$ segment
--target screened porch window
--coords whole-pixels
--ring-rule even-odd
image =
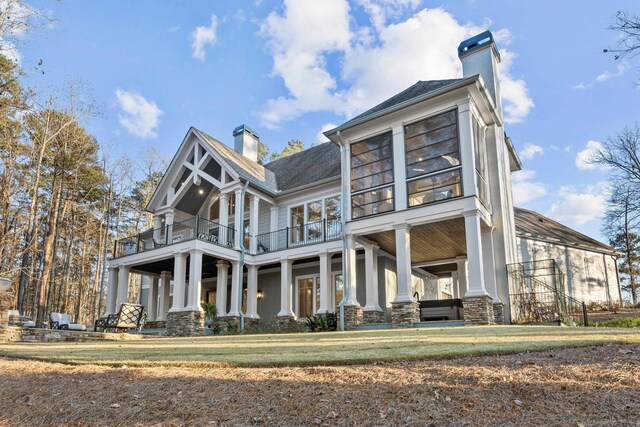
[[[341,232],[341,211],[340,196],[337,195],[295,206],[290,208],[290,222],[289,239],[291,244],[302,243],[311,243],[321,241],[326,237],[328,239],[335,239]]]
[[[354,219],[386,212],[394,210],[393,177],[393,157],[392,132],[385,133],[351,145],[351,190],[352,218]]]
[[[409,125],[405,126],[405,138],[407,178],[408,205],[412,207],[461,196],[461,164],[460,160],[457,118],[457,110],[452,110]]]

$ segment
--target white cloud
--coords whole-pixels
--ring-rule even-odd
[[[339,125],[332,123],[327,123],[322,125],[320,132],[317,133],[316,140],[318,142],[328,142],[329,140],[324,134],[324,132],[333,129],[337,127]]]
[[[606,71],[601,73],[592,81],[588,83],[581,82],[573,86],[573,89],[584,90],[593,87],[595,84],[604,82],[614,78],[622,76],[630,67],[626,64],[622,63],[617,65],[615,73],[611,71]]]
[[[544,150],[541,146],[527,143],[521,151],[520,150],[519,157],[523,160],[529,160],[533,159],[536,155],[540,155],[544,154]]]
[[[572,186],[567,186],[561,187],[558,193],[559,201],[553,203],[547,214],[550,217],[561,222],[567,222],[576,225],[581,225],[601,217],[605,210],[607,194],[607,186],[605,182],[600,182],[592,186],[588,186],[581,191]]]
[[[160,123],[160,116],[165,113],[153,102],[148,100],[138,93],[125,91],[117,88],[115,94],[117,98],[119,106],[123,113],[119,118],[119,123],[131,134],[137,137],[147,139],[157,137],[157,129]]]
[[[264,126],[272,128],[309,112],[327,111],[348,118],[380,102],[420,80],[456,78],[462,76],[462,68],[457,55],[457,47],[462,40],[477,34],[484,29],[472,24],[462,24],[442,8],[419,10],[407,19],[394,23],[387,23],[388,19],[410,10],[419,3],[408,0],[360,0],[359,4],[367,11],[374,25],[352,28],[354,22],[347,0],[328,0],[321,2],[309,0],[286,0],[284,13],[271,13],[261,26],[261,34],[265,37],[274,62],[272,75],[283,79],[289,94],[269,101],[258,114]],[[512,78],[513,56],[508,50],[502,50],[503,61],[501,65],[502,91],[505,108],[505,120],[509,122],[521,121],[533,106],[524,81]],[[497,31],[503,39],[509,39],[509,31]],[[331,22],[331,30],[327,32],[327,22]]]
[[[175,32],[179,30],[180,30],[181,26],[180,25],[176,25],[178,26],[175,26],[167,28],[167,31],[170,32]]]
[[[535,175],[535,171],[529,170],[522,170],[512,174],[512,191],[514,204],[518,206],[522,206],[533,200],[546,195],[548,193],[545,185],[539,182],[533,182]]]
[[[206,59],[206,55],[205,48],[207,45],[214,46],[217,39],[216,33],[218,21],[216,15],[211,15],[211,22],[209,26],[199,26],[191,33],[192,45],[192,56],[197,59],[203,61]]]
[[[587,141],[586,148],[578,152],[575,158],[575,164],[578,169],[583,170],[594,170],[598,169],[602,170],[606,169],[604,166],[591,163],[591,161],[594,157],[597,151],[603,148],[603,146],[600,142],[596,141]]]

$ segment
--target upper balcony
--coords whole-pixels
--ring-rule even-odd
[[[227,248],[241,250],[239,244],[243,245],[246,252],[252,255],[268,253],[303,246],[337,240],[342,237],[342,223],[338,220],[323,220],[252,236],[246,230],[243,234],[242,242],[236,243],[236,230],[232,227],[225,226],[198,216],[169,225],[154,229],[150,229],[135,235],[116,240],[114,247],[114,258],[119,258],[191,240],[199,240]],[[251,238],[255,239],[255,250],[251,251]]]

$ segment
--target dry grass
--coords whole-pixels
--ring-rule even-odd
[[[0,358],[0,425],[94,425],[98,426],[263,425],[411,425],[419,426],[462,425],[484,426],[505,425],[627,426],[640,425],[640,344],[610,344],[603,346],[494,356],[470,357],[437,361],[374,363],[368,365],[252,368],[208,367],[119,367],[84,365],[72,366],[61,364]]]
[[[163,338],[124,342],[50,343],[46,344],[26,343],[15,343],[0,345],[0,356],[74,363],[139,366],[152,365],[175,366],[261,366],[339,364],[384,361],[422,360],[432,358],[447,358],[470,355],[499,354],[557,348],[575,347],[609,343],[640,343],[640,330],[623,329],[546,327],[460,327],[455,328],[373,331],[345,333],[329,333],[182,338],[169,339]]]

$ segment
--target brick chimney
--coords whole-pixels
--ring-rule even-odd
[[[245,125],[237,126],[233,131],[234,141],[234,150],[253,161],[257,161],[259,137],[257,133]]]

